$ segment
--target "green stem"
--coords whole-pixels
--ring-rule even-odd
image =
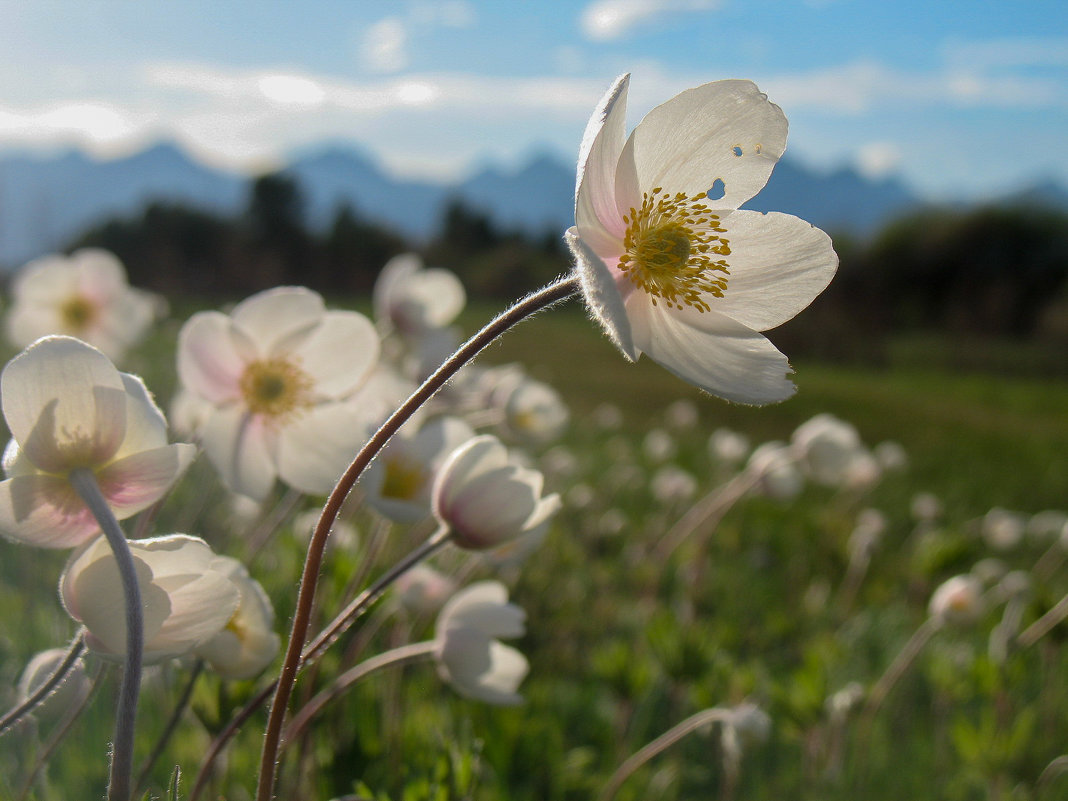
[[[323,557],[329,533],[345,499],[366,467],[402,425],[462,367],[506,331],[528,317],[574,295],[579,289],[579,278],[571,273],[519,301],[499,315],[465,343],[447,360],[396,410],[363,447],[328,497],[308,547],[289,640],[270,711],[260,763],[256,801],[269,801],[273,798],[277,757],[285,715],[302,657]]]
[[[124,591],[126,631],[126,653],[116,718],[116,730],[113,746],[108,791],[108,801],[129,801],[132,791],[131,782],[133,766],[134,737],[142,671],[144,639],[142,600],[133,557],[124,534],[101,491],[93,473],[84,467],[69,472],[69,481],[89,509],[100,526],[115,558]]]
[[[177,728],[182,715],[189,703],[197,680],[203,671],[205,664],[202,659],[197,659],[194,665],[180,697],[164,729],[151,753],[143,762],[135,786],[138,792],[144,788],[147,783],[149,775],[155,763],[163,752]]]

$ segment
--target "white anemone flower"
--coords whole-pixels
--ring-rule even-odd
[[[420,563],[406,571],[393,583],[393,591],[400,604],[412,614],[435,612],[441,609],[443,605],[456,591],[456,583],[451,577],[428,565]]]
[[[500,642],[497,638],[520,638],[525,632],[525,613],[521,608],[508,602],[507,588],[497,581],[485,581],[473,584],[456,594],[446,603],[438,617],[435,629],[435,655],[440,675],[462,695],[496,705],[514,705],[522,703],[522,697],[516,691],[529,669],[528,661],[519,651]]]
[[[231,617],[216,635],[194,649],[195,655],[207,661],[214,671],[225,678],[244,679],[255,677],[272,662],[279,651],[280,637],[274,630],[274,612],[268,597],[259,583],[251,578],[245,566],[235,559],[219,556],[211,564],[211,568],[229,577],[239,593],[239,602]]]
[[[113,254],[104,250],[91,248],[77,251],[70,256],[50,255],[34,260],[23,267],[14,278],[11,285],[12,307],[6,320],[8,337],[21,348],[43,336],[57,334],[74,336],[95,346],[113,360],[120,360],[129,348],[139,343],[158,314],[161,302],[155,295],[129,287],[124,266]]]
[[[240,598],[238,587],[223,570],[218,569],[218,558],[207,544],[200,538],[179,534],[129,542],[141,595],[144,619],[144,663],[154,663],[185,655],[220,632],[237,610]],[[71,554],[60,581],[61,600],[67,612],[87,629],[86,643],[94,652],[111,661],[122,661],[126,651],[126,626],[124,590],[115,558],[105,538],[99,537]]]
[[[435,475],[450,453],[475,436],[474,430],[460,418],[445,416],[428,419],[417,430],[409,425],[402,427],[365,471],[361,481],[368,503],[380,513],[394,522],[415,523],[431,515],[431,493]]]
[[[65,676],[33,710],[35,716],[57,716],[64,711],[76,706],[90,692],[91,682],[83,659],[80,655],[68,670]],[[47,682],[68,656],[69,648],[53,648],[36,654],[25,667],[17,685],[17,699],[21,702],[26,700]]]
[[[984,607],[982,582],[971,573],[952,577],[941,584],[934,592],[929,602],[929,614],[938,621],[954,625],[963,625],[975,622],[983,613]]]
[[[440,523],[448,528],[453,542],[463,549],[478,550],[494,548],[540,527],[560,509],[561,501],[557,493],[542,497],[543,477],[539,471],[522,467],[511,457],[503,444],[493,435],[481,435],[470,440],[452,453],[437,474],[432,491],[433,512]]]
[[[828,284],[838,266],[829,236],[794,216],[738,209],[765,185],[786,145],[787,121],[781,110],[747,80],[713,82],[685,91],[651,111],[625,140],[625,110],[629,76],[622,76],[609,90],[588,122],[580,153],[575,204],[576,225],[567,232],[588,308],[614,343],[632,362],[644,353],[681,378],[712,394],[738,403],[761,404],[782,401],[795,391],[787,358],[759,333],[785,323],[809,304]]]
[[[277,478],[302,492],[321,495],[329,492],[368,434],[368,424],[358,407],[348,401],[373,370],[379,351],[378,337],[369,319],[352,311],[327,311],[321,295],[301,287],[281,287],[256,294],[237,305],[229,315],[213,311],[196,313],[183,327],[178,342],[178,372],[186,390],[212,406],[202,417],[201,444],[228,488],[258,500],[266,497]]]
[[[413,253],[398,255],[387,262],[376,281],[373,292],[373,302],[376,320],[384,327],[406,336],[420,336],[432,330],[441,328],[451,323],[464,308],[466,297],[463,285],[453,272],[442,268],[424,268],[421,258]]]
[[[11,360],[0,375],[0,400],[12,438],[3,455],[3,466],[8,479],[0,482],[0,533],[9,538],[42,547],[63,548],[78,546],[99,532],[99,524],[69,482],[69,474],[76,469],[90,469],[116,519],[125,519],[160,499],[189,465],[197,449],[189,444],[167,444],[167,423],[140,378],[119,372],[102,352],[70,336],[44,337]]]
[[[878,465],[871,456],[854,426],[828,413],[816,415],[800,425],[793,433],[791,441],[804,467],[816,482],[829,486],[838,486],[854,482],[862,485],[864,476],[872,470],[878,471]]]
[[[545,383],[523,376],[504,395],[503,406],[505,427],[508,433],[528,442],[535,443],[549,442],[559,437],[567,427],[569,420],[568,408],[557,391]]]

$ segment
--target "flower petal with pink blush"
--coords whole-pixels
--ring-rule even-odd
[[[713,312],[679,314],[652,305],[636,294],[627,306],[637,347],[655,361],[682,379],[724,399],[743,404],[762,404],[778,402],[790,397],[796,389],[787,376],[793,372],[787,358],[762,335],[723,315]]]
[[[809,223],[791,215],[740,210],[725,215],[721,222],[732,251],[728,259],[730,272],[723,297],[710,301],[715,311],[723,314],[756,331],[771,329],[793,318],[826,288],[836,272],[838,259],[829,236]]]
[[[129,454],[156,448],[167,444],[167,421],[140,377],[122,372],[121,376],[126,392],[126,429],[122,443],[116,453],[114,458],[121,458]]]
[[[177,361],[179,376],[186,389],[213,403],[220,404],[237,399],[240,395],[239,383],[249,357],[245,352],[248,346],[241,346],[246,337],[234,331],[230,318],[219,312],[207,311],[194,314],[182,328],[178,338]]]
[[[0,482],[0,534],[11,540],[38,547],[53,548],[69,548],[77,546],[96,536],[100,531],[98,523],[65,477],[38,473],[18,476]]]
[[[649,112],[632,133],[621,160],[631,158],[636,168],[638,186],[647,191],[660,186],[670,193],[683,192],[691,196],[709,190],[717,179],[723,180],[724,197],[708,202],[713,209],[734,209],[757,194],[766,184],[776,163],[785,150],[788,124],[782,110],[774,104],[749,80],[725,80],[710,83],[682,92]]]
[[[589,312],[602,327],[612,342],[630,361],[636,361],[640,354],[635,348],[630,323],[626,313],[624,289],[602,259],[578,233],[574,227],[565,232],[565,239],[575,259],[585,301]],[[634,288],[629,282],[625,282],[626,287]]]
[[[187,444],[169,444],[154,449],[137,452],[116,461],[97,471],[96,478],[102,492],[115,515],[120,520],[129,517],[162,498],[189,466],[196,454],[195,446]]]
[[[324,495],[328,494],[366,440],[373,433],[354,406],[346,401],[315,407],[278,432],[276,455],[279,477],[290,486],[312,495]]]
[[[217,410],[205,422],[202,438],[202,445],[206,454],[220,474],[224,483],[229,489],[257,500],[263,500],[270,491],[276,476],[276,468],[268,447],[267,434],[262,423],[258,422],[245,410],[235,405]]]
[[[259,292],[236,305],[230,315],[234,325],[259,346],[261,353],[268,354],[273,350],[276,343],[318,323],[325,311],[324,301],[318,293],[303,287],[285,286]]]
[[[46,337],[28,347],[9,362],[0,377],[0,396],[8,426],[27,457],[38,468],[52,473],[106,461],[116,453],[125,434],[126,394],[121,375],[103,353],[79,340],[69,337]]]
[[[622,75],[614,82],[595,109],[587,125],[580,150],[576,183],[575,210],[576,223],[583,233],[591,237],[590,244],[597,252],[605,252],[597,245],[597,228],[605,228],[613,240],[621,237],[625,227],[619,216],[615,199],[615,187],[617,163],[624,144],[626,104],[630,75]]]
[[[317,393],[328,398],[340,398],[353,392],[366,380],[379,357],[379,339],[373,323],[361,313],[343,311],[324,312],[320,322],[291,352],[299,361],[299,366],[314,380]]]
[[[122,294],[128,287],[125,269],[117,257],[108,251],[98,248],[85,248],[75,251],[69,258],[77,274],[79,289],[92,297],[109,300]]]

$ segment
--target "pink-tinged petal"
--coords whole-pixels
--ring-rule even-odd
[[[357,409],[346,402],[323,405],[310,410],[278,431],[277,463],[279,476],[283,482],[308,494],[327,495],[372,432],[365,425]]]
[[[714,395],[737,403],[757,405],[779,402],[791,396],[796,389],[787,377],[792,371],[786,358],[764,336],[717,312],[676,314],[662,307],[653,307],[645,293],[635,293],[627,304],[637,346],[651,358],[682,379]]]
[[[651,111],[633,131],[626,149],[632,149],[639,187],[645,192],[661,186],[667,193],[683,192],[691,196],[709,190],[718,178],[724,185],[724,197],[711,203],[713,208],[734,209],[752,197],[762,189],[786,147],[787,122],[782,110],[770,101],[752,82],[744,80],[725,80],[706,84],[683,92]]]
[[[373,324],[364,315],[349,311],[331,311],[324,314],[320,321],[292,352],[302,370],[314,380],[316,395],[337,399],[354,392],[366,379],[377,362],[379,351],[379,339]]]
[[[731,254],[726,258],[730,272],[724,297],[708,299],[713,310],[728,316],[756,331],[764,331],[786,322],[806,307],[829,283],[837,270],[838,260],[829,235],[797,217],[779,213],[764,214],[742,210],[727,214],[720,223],[727,233],[721,234],[730,244]]]
[[[592,235],[586,230],[600,227],[617,238],[622,236],[624,225],[617,212],[615,197],[616,170],[624,141],[626,106],[629,75],[623,75],[613,84],[595,109],[587,125],[580,150],[576,183],[575,216],[577,226],[586,235]]]
[[[446,507],[452,507],[458,496],[471,481],[490,472],[506,467],[508,463],[507,450],[497,437],[485,433],[471,439],[452,451],[441,465],[434,482],[433,493],[433,504],[436,511],[443,513]]]
[[[205,453],[220,474],[221,479],[229,489],[257,500],[263,500],[271,490],[276,476],[276,468],[268,446],[268,435],[263,424],[239,407],[233,406],[218,410],[205,421],[202,442]]]
[[[140,377],[122,373],[122,378],[127,395],[125,437],[115,456],[120,459],[132,453],[156,448],[167,444],[167,425],[165,417]]]
[[[257,293],[238,304],[230,314],[234,325],[248,335],[250,339],[257,343],[262,353],[269,354],[277,343],[315,325],[322,317],[325,311],[324,301],[318,293],[303,287],[283,286]]]
[[[611,270],[586,242],[574,227],[566,231],[565,238],[575,260],[587,308],[604,330],[612,342],[633,362],[640,355],[635,346],[621,291]]]
[[[109,300],[122,294],[129,289],[125,269],[117,257],[108,251],[97,248],[86,248],[75,251],[70,257],[70,262],[77,273],[79,288],[86,296],[100,300]]]
[[[124,436],[126,416],[126,394],[121,375],[103,353],[81,341],[68,337],[47,337],[36,342],[10,361],[0,377],[0,394],[8,426],[29,459],[39,468],[51,472],[62,472],[78,466],[93,466],[103,463],[115,454]]]
[[[34,474],[19,476],[0,482],[0,534],[9,539],[38,547],[51,548],[69,548],[77,546],[99,534],[99,524],[65,478],[53,475]]]
[[[387,262],[378,275],[373,290],[373,307],[376,320],[381,324],[389,323],[391,300],[398,288],[412,275],[418,272],[423,266],[422,260],[417,254],[405,253],[394,257]]]
[[[47,255],[34,260],[23,266],[13,277],[11,285],[11,294],[17,305],[28,303],[35,306],[50,306],[55,304],[57,297],[68,297],[78,292],[78,274],[68,258],[62,255]]]
[[[193,394],[213,403],[221,404],[241,397],[239,382],[249,359],[233,329],[230,319],[224,314],[213,311],[195,313],[183,326],[179,335],[177,363],[179,376],[184,387]]]
[[[124,519],[142,510],[163,497],[189,466],[196,454],[195,446],[187,444],[171,444],[133,454],[110,464],[97,472],[96,477],[101,490],[117,518]]]

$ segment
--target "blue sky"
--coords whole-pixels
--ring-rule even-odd
[[[960,2],[923,0],[623,0],[516,2],[461,0],[368,1],[178,0],[0,0],[0,151],[78,146],[102,158],[125,154],[162,138],[176,141],[206,163],[251,171],[276,165],[289,153],[327,141],[359,144],[397,173],[450,179],[491,161],[511,165],[540,150],[574,154],[591,108],[617,73],[632,72],[631,122],[679,90],[716,78],[750,77],[784,109],[792,125],[788,154],[821,169],[853,164],[871,176],[898,175],[928,197],[991,197],[1048,178],[1068,185],[1068,3],[1058,0],[1019,2]]]

